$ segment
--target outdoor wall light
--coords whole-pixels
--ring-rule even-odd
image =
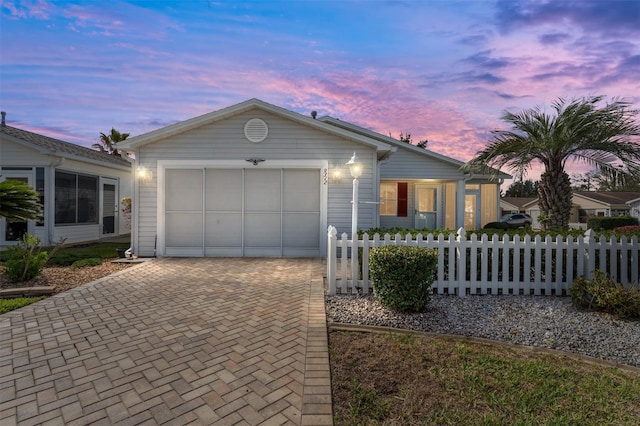
[[[147,181],[151,179],[152,177],[152,172],[145,167],[144,166],[140,166],[136,168],[136,173],[139,179],[143,181]]]
[[[340,169],[334,169],[331,174],[332,181],[335,183],[340,183],[342,179],[342,173]]]

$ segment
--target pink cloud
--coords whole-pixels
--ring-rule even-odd
[[[35,18],[41,20],[47,20],[55,7],[45,0],[28,1],[26,0],[17,2],[8,0],[5,0],[0,3],[0,7],[7,10],[10,16],[15,19]]]

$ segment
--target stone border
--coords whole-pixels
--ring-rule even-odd
[[[301,425],[333,425],[331,377],[328,348],[328,331],[326,317],[324,287],[322,277],[311,277],[308,309],[308,318],[306,350]]]
[[[585,355],[543,347],[514,344],[485,338],[428,332],[406,329],[400,329],[389,327],[361,325],[331,322],[327,324],[330,331],[335,331],[368,332],[378,333],[413,334],[428,337],[436,337],[454,340],[463,342],[487,344],[502,346],[519,351],[523,351],[538,354],[558,355],[581,361],[589,364],[593,364],[605,367],[609,367],[619,369],[640,376],[640,368],[632,366]]]
[[[55,288],[52,286],[35,286],[31,287],[24,287],[8,288],[0,290],[0,299],[22,297],[51,296],[54,292]]]

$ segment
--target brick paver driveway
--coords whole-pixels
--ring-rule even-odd
[[[269,424],[331,424],[331,396],[322,282],[322,265],[319,259],[177,259],[163,258],[143,264],[12,312],[0,316],[0,424]]]

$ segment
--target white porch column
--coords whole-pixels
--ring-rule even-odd
[[[457,181],[456,190],[456,211],[455,229],[464,228],[465,222],[465,179],[461,179]]]

